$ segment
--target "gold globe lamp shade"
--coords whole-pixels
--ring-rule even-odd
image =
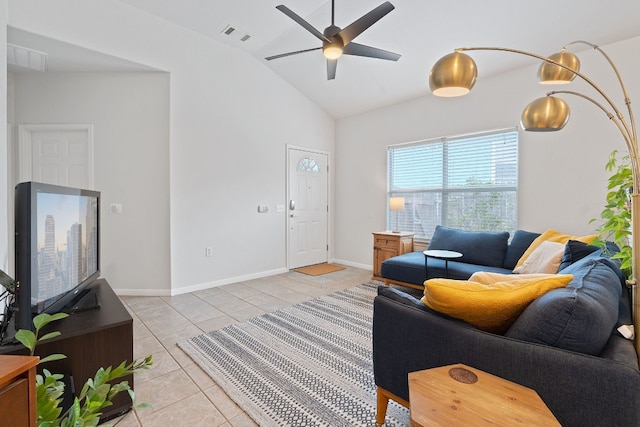
[[[540,83],[545,84],[564,84],[569,83],[576,77],[575,73],[555,64],[546,61],[541,64],[538,73]],[[579,72],[580,66],[579,58],[574,54],[563,50],[562,52],[556,53],[548,57],[550,59],[571,69]]]
[[[541,132],[561,130],[565,126],[569,119],[570,110],[568,105],[563,99],[552,96],[547,96],[535,100],[528,105],[523,112],[521,118],[521,126],[526,131],[536,131]]]
[[[429,79],[430,90],[434,95],[442,97],[453,97],[465,95],[471,90],[475,83],[477,76],[477,68],[475,63],[471,57],[461,52],[454,52],[443,57],[435,63],[430,72]]]

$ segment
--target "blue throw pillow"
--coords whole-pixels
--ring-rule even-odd
[[[614,263],[610,259],[587,257],[571,266],[562,273],[573,274],[574,278],[567,287],[550,291],[539,297],[528,306],[508,330],[505,336],[516,339],[552,346],[586,354],[597,355],[601,352],[615,327],[618,316],[619,303],[622,293],[622,285]]]
[[[437,225],[428,247],[429,250],[448,250],[460,252],[463,256],[455,261],[486,266],[497,267],[502,267],[508,244],[509,232],[477,232],[460,230],[439,225]]]
[[[565,246],[565,250],[560,265],[559,270],[562,270],[572,264],[580,260],[594,252],[600,249],[599,247],[582,242],[574,240],[569,240]]]

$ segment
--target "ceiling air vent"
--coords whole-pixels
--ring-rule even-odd
[[[252,36],[248,33],[231,25],[227,25],[221,32],[222,35],[231,39],[235,41],[243,42],[247,42]]]
[[[7,64],[43,72],[47,71],[47,54],[43,52],[38,51],[9,43],[7,43]]]

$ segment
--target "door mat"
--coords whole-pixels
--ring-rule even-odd
[[[294,271],[308,275],[317,276],[345,269],[346,268],[341,266],[333,264],[323,263],[322,264],[318,264],[300,268],[294,270]]]

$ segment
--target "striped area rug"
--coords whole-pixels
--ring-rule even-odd
[[[189,339],[178,344],[194,361],[218,383],[237,404],[261,426],[375,426],[375,408],[376,398],[372,364],[372,303],[376,293],[376,283],[368,283],[324,296]],[[386,426],[409,426],[409,410],[390,401]]]

